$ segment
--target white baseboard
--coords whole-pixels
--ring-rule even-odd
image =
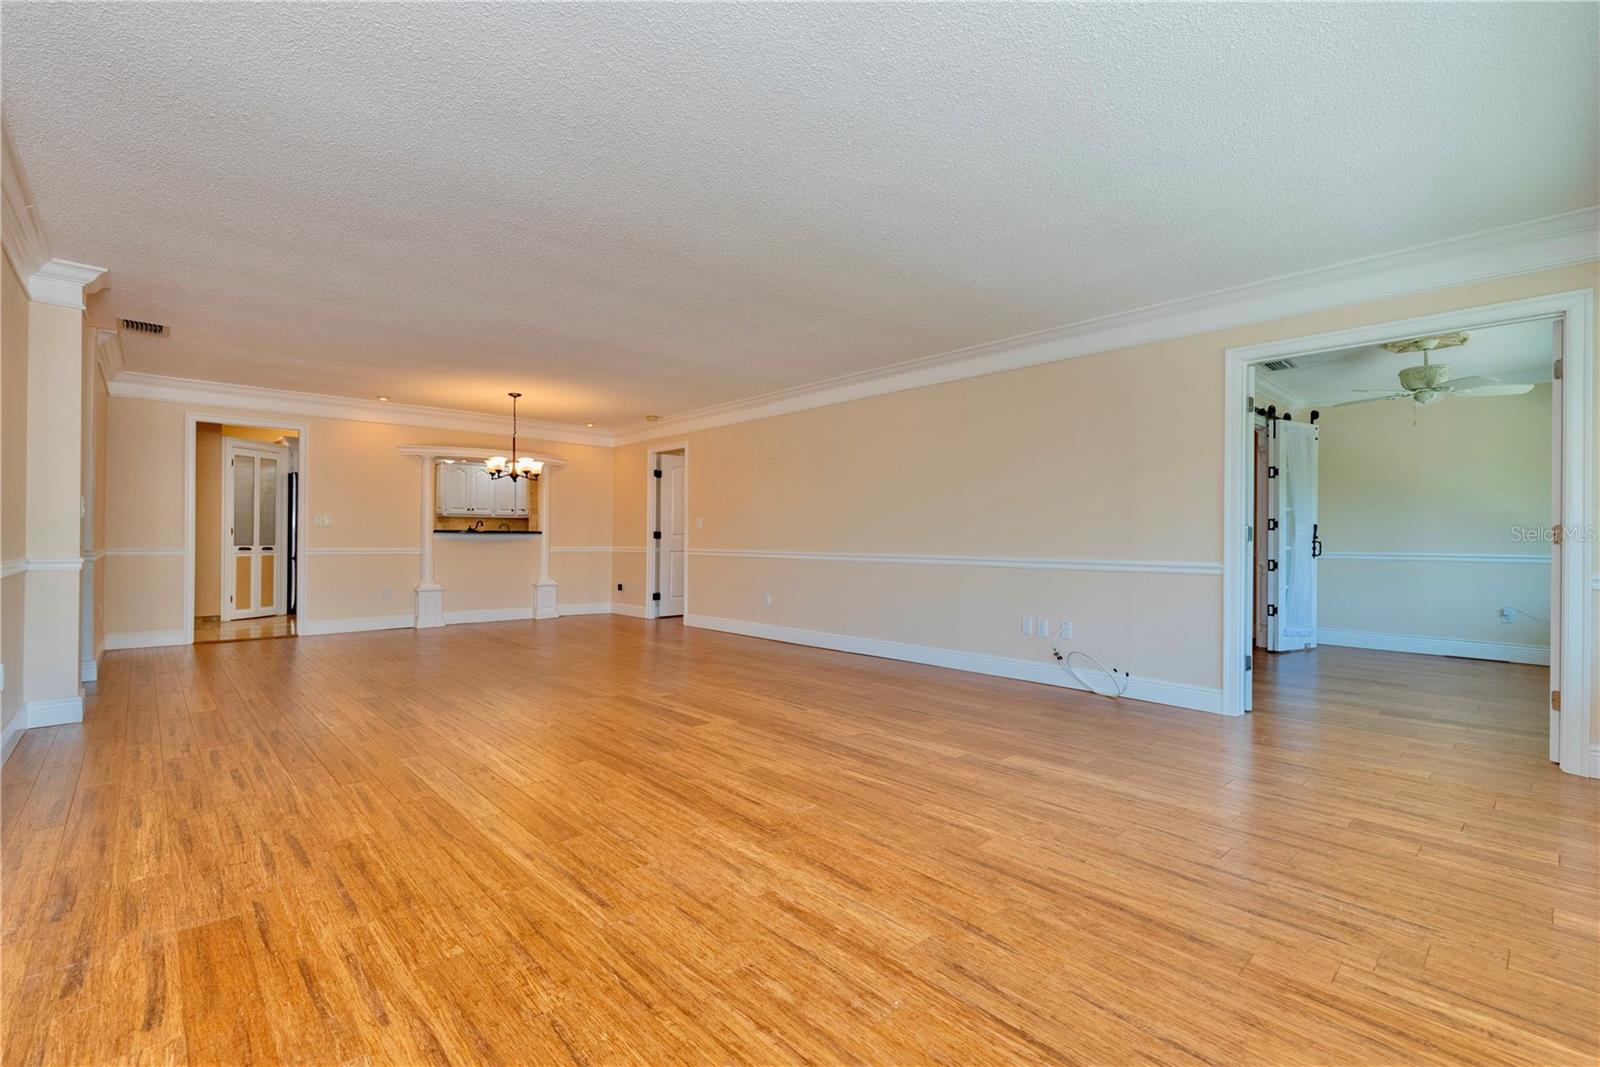
[[[703,615],[685,615],[685,625],[778,641],[947,668],[1074,689],[1083,689],[1053,661],[1032,661],[1010,657],[961,651]],[[1221,689],[1136,678],[1130,681],[1125,699],[1213,713],[1221,712]]]
[[[613,605],[607,601],[597,603],[578,603],[570,604],[564,603],[557,605],[561,616],[608,614],[613,611]]]
[[[648,618],[645,606],[614,602],[610,606],[610,613],[639,618]]]
[[[479,623],[532,620],[534,616],[534,608],[530,605],[520,607],[450,611],[445,612],[445,619],[448,624]]]
[[[104,650],[138,649],[188,644],[183,630],[115,633],[107,633],[104,638]]]
[[[296,628],[298,636],[312,636],[406,628],[414,628],[415,618],[412,614],[320,620],[298,620]]]
[[[98,664],[97,659],[86,659],[81,662],[80,667],[80,681],[87,683],[97,681],[98,673]]]
[[[28,701],[24,704],[19,717],[25,718],[28,729],[81,722],[83,718],[84,703],[82,697],[74,697],[51,700]]]
[[[0,765],[9,757],[27,728],[25,712],[19,708],[11,723],[4,728],[4,732],[0,736]]]
[[[1549,646],[1479,641],[1412,635],[1320,628],[1317,639],[1321,644],[1428,655],[1543,665],[1550,664]]]

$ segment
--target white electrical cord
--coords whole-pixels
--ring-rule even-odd
[[[1129,682],[1126,677],[1108,669],[1091,655],[1080,650],[1073,650],[1063,654],[1053,639],[1051,645],[1053,655],[1070,677],[1084,689],[1095,694],[1114,698],[1118,698],[1125,694]],[[1115,691],[1111,693],[1103,692],[1085,680],[1071,665],[1071,661],[1074,656],[1084,658],[1102,673],[1110,678]]]

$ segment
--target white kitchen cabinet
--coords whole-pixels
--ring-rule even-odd
[[[473,470],[465,464],[441,464],[437,466],[436,511],[439,515],[458,516],[469,514],[470,498]]]
[[[513,482],[510,478],[492,479],[485,467],[469,463],[441,464],[437,467],[436,511],[439,515],[490,518],[527,517],[529,481],[522,479]]]

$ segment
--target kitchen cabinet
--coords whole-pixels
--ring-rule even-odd
[[[439,515],[493,518],[528,517],[528,482],[525,478],[513,482],[510,478],[492,479],[485,467],[468,463],[440,464],[437,469],[436,496],[436,511]]]

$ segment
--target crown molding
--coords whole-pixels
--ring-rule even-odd
[[[3,155],[0,159],[0,242],[20,279],[29,279],[51,258],[49,246],[35,209],[31,189],[8,129],[0,125],[0,140],[3,144]]]
[[[1272,380],[1271,376],[1258,373],[1255,382],[1255,395],[1258,407],[1264,406],[1263,401],[1267,404],[1276,404],[1280,410],[1290,411],[1313,406],[1297,393]]]
[[[85,295],[98,291],[107,285],[107,268],[52,258],[24,281],[31,301],[81,310],[85,309]]]
[[[109,391],[110,383],[123,373],[124,361],[119,331],[101,327],[90,327],[94,334],[94,347],[96,364]]]
[[[1600,207],[1581,210],[1156,305],[867,371],[619,428],[615,433],[616,444],[630,444],[917,388],[1362,303],[1597,260],[1600,256]]]
[[[164,401],[299,417],[310,416],[374,423],[499,434],[509,432],[509,416],[417,405],[394,403],[123,371],[108,383],[112,397]],[[609,447],[613,443],[611,431],[556,423],[520,419],[518,431],[533,440]]]

